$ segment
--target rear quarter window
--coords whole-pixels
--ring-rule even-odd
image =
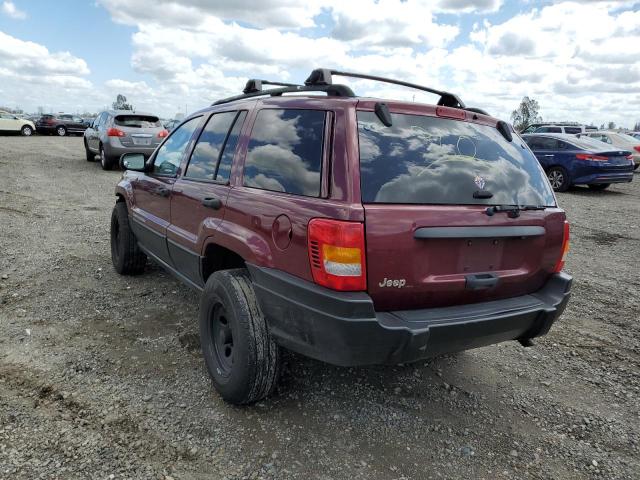
[[[555,206],[554,196],[546,178],[537,160],[518,136],[510,143],[493,127],[460,121],[417,115],[393,114],[393,126],[385,127],[373,112],[359,111],[358,116],[362,200],[366,203],[441,204],[490,204]],[[476,199],[473,193],[479,190],[488,190],[494,195],[489,199]]]
[[[254,123],[244,165],[244,186],[299,195],[316,197],[320,195],[325,121],[327,112],[318,110],[286,109],[266,109],[259,112]]]

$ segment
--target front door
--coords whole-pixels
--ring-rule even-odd
[[[200,260],[204,241],[209,237],[213,236],[224,216],[229,188],[229,176],[241,129],[247,112],[228,111],[214,114],[210,117],[196,142],[185,171],[174,185],[171,200],[171,223],[167,232],[169,254],[177,269],[196,285],[203,286],[203,281]]]
[[[165,142],[156,151],[149,161],[151,165],[148,173],[139,175],[132,183],[134,201],[132,211],[132,228],[139,242],[145,251],[167,265],[172,265],[167,246],[166,236],[170,218],[170,208],[172,191],[184,153],[188,150],[194,132],[202,117],[194,117],[172,132]]]

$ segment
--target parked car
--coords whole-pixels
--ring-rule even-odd
[[[572,135],[554,134],[536,134],[524,134],[522,137],[538,159],[547,174],[552,187],[556,191],[564,192],[572,185],[586,184],[593,190],[604,190],[613,183],[631,182],[633,178],[633,162],[631,152],[627,150],[621,150],[586,136],[577,137]]]
[[[64,136],[75,133],[83,133],[87,127],[82,118],[81,117],[68,114],[59,114],[55,115],[49,114],[44,114],[36,123],[36,128],[39,133],[46,134],[55,134],[59,136]]]
[[[168,135],[168,131],[162,125],[158,116],[147,113],[135,112],[127,110],[112,110],[102,112],[97,116],[93,123],[84,133],[84,144],[87,161],[94,161],[97,153],[100,157],[101,166],[105,170],[109,170],[118,165],[120,156],[125,153],[130,152],[140,153],[149,156],[164,138]]]
[[[638,169],[640,165],[640,140],[630,135],[618,132],[607,131],[588,132],[586,135],[594,139],[608,144],[619,149],[629,150],[633,157],[634,165],[634,169]]]
[[[31,136],[35,131],[35,126],[32,121],[17,116],[6,111],[0,110],[0,131],[7,132],[18,132],[25,136]]]
[[[111,255],[118,274],[142,274],[147,256],[200,293],[200,338],[205,362],[217,391],[229,402],[243,404],[257,401],[272,392],[278,377],[281,347],[341,366],[410,362],[435,355],[512,340],[531,345],[531,338],[546,334],[567,305],[572,278],[562,271],[568,246],[569,226],[539,163],[520,137],[513,136],[507,123],[470,110],[453,94],[413,85],[441,96],[437,106],[357,97],[348,86],[333,83],[332,75],[352,75],[318,68],[303,86],[286,86],[263,91],[260,80],[249,81],[243,95],[222,100],[186,118],[151,155],[125,154],[121,160],[126,171],[116,188],[116,200],[111,219]],[[394,83],[399,81],[361,75],[365,78]]]
[[[533,133],[552,133],[575,134],[585,133],[597,128],[576,123],[566,122],[568,123],[558,123],[532,124],[522,131],[522,134]]]
[[[631,132],[628,134],[636,139],[640,140],[640,132]]]

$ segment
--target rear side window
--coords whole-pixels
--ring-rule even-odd
[[[534,137],[525,139],[526,142],[532,150],[557,150],[559,147],[559,143],[556,139],[549,137]]]
[[[241,111],[238,115],[231,131],[229,132],[223,152],[216,172],[215,179],[219,181],[228,181],[230,177],[231,169],[241,131],[246,115],[246,111]]]
[[[220,158],[226,161],[230,158],[232,162],[237,140],[237,132],[230,145],[229,140],[232,136],[229,131],[234,124],[241,126],[246,112],[241,112],[241,119],[236,120],[239,112],[231,111],[212,115],[202,132],[192,154],[185,176],[189,178],[208,180],[229,180],[230,164],[220,175],[216,176]],[[222,152],[228,152],[232,150],[231,155]]]
[[[537,160],[518,136],[510,143],[493,127],[466,122],[418,115],[392,114],[393,126],[385,127],[372,112],[359,111],[358,116],[362,202],[367,203],[440,204],[490,204],[555,206],[555,200],[546,178]],[[476,199],[473,193],[479,190],[487,190],[494,195],[489,199]]]
[[[564,127],[565,133],[570,134],[575,134],[582,133],[582,129],[579,127]]]
[[[300,195],[316,197],[320,195],[324,136],[326,112],[317,110],[266,109],[259,112],[252,130],[244,167],[244,185],[251,187]]]
[[[541,127],[537,129],[534,131],[537,133],[562,133],[562,129],[559,127]]]
[[[158,117],[154,116],[132,115],[117,115],[114,120],[114,124],[118,126],[134,128],[147,128],[162,127],[161,123]]]

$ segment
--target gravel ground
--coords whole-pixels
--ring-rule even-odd
[[[63,479],[433,479],[581,478],[640,479],[640,179],[599,193],[579,187],[558,197],[572,224],[572,244],[567,269],[574,277],[574,295],[561,321],[531,349],[512,342],[405,366],[340,369],[290,354],[277,395],[250,408],[226,406],[212,389],[200,357],[197,333],[197,295],[153,265],[143,277],[119,277],[111,267],[108,230],[114,186],[120,176],[85,161],[81,138],[34,137],[0,137],[0,458],[0,479],[58,478]]]

